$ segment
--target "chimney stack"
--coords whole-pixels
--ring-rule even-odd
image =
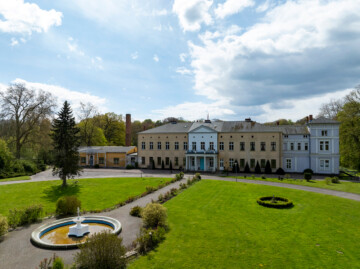
[[[309,121],[309,116],[306,116],[306,123],[310,122]]]
[[[311,122],[313,119],[313,115],[309,115],[309,121]]]
[[[280,122],[278,121],[276,121],[276,125],[279,126],[280,124]]]
[[[127,146],[131,146],[131,114],[126,114],[126,134],[125,141],[126,139],[125,144]]]

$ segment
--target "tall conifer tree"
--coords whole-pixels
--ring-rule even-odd
[[[73,116],[69,103],[65,101],[63,106],[57,117],[52,124],[52,135],[55,156],[54,161],[53,175],[58,175],[63,182],[62,186],[65,187],[67,186],[66,180],[75,177],[76,175],[80,175],[81,169],[79,165],[79,155],[78,148],[80,144],[79,134],[79,130],[76,126],[75,119]]]

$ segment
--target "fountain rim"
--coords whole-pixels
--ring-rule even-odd
[[[70,244],[53,244],[42,241],[40,237],[46,232],[50,231],[52,227],[55,229],[62,226],[70,224],[76,224],[74,221],[74,217],[69,217],[51,222],[40,226],[33,231],[31,235],[31,241],[35,246],[46,249],[76,249],[79,245],[84,244],[84,242],[80,243]],[[108,225],[114,229],[110,233],[118,235],[121,231],[122,227],[121,223],[117,220],[113,218],[104,216],[83,216],[85,223],[100,223]]]

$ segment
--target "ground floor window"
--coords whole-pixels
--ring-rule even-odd
[[[175,157],[175,166],[178,166],[178,157]]]
[[[104,164],[104,157],[99,157],[99,164]]]
[[[220,167],[224,167],[224,160],[222,159],[220,159],[219,164]]]
[[[194,166],[195,166],[195,158],[193,157],[191,157],[191,165]]]
[[[113,160],[114,164],[119,164],[119,158],[114,158]]]
[[[144,166],[145,164],[145,157],[142,157],[141,160],[141,162]]]
[[[330,160],[326,159],[321,159],[320,162],[320,170],[329,170],[330,166]]]
[[[250,159],[250,166],[251,168],[255,168],[255,159]]]
[[[186,164],[186,157],[184,157],[183,160],[183,165],[185,168]]]
[[[286,159],[286,168],[288,169],[292,169],[292,159]]]
[[[152,165],[153,163],[153,157],[149,157],[149,165]]]
[[[241,168],[245,167],[245,159],[240,159],[240,166]]]
[[[212,158],[210,158],[209,165],[211,168],[214,167],[214,159]]]
[[[276,159],[272,159],[271,162],[271,168],[275,169],[276,167]]]
[[[81,157],[81,163],[86,163],[86,157]]]
[[[229,160],[229,167],[232,168],[234,164],[234,160],[235,159],[231,158]]]
[[[157,164],[160,165],[161,165],[161,157],[158,157],[157,160]]]
[[[265,159],[261,159],[261,165],[260,163],[261,167],[261,168],[265,168],[266,164],[266,160]]]

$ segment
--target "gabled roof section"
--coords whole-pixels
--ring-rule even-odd
[[[154,128],[144,131],[138,133],[141,134],[149,134],[154,133],[152,134],[171,133],[187,133],[191,127],[193,123],[186,123],[180,122],[182,123],[170,123]]]
[[[134,146],[127,146],[129,147],[121,146],[90,146],[88,147],[80,147],[78,151],[80,152],[78,153],[129,153],[127,152],[132,151],[137,148]]]
[[[308,130],[307,126],[301,125],[281,125],[277,126],[273,126],[282,132],[283,134],[288,135],[296,135],[309,134],[309,130]]]
[[[202,127],[206,128],[214,132],[220,132],[222,128],[224,122],[218,122],[206,123],[194,122],[189,130],[189,132],[195,132],[193,131],[197,130]]]
[[[335,120],[329,119],[324,117],[320,117],[316,119],[314,119],[310,122],[308,123],[309,125],[314,124],[340,124],[340,122]]]

